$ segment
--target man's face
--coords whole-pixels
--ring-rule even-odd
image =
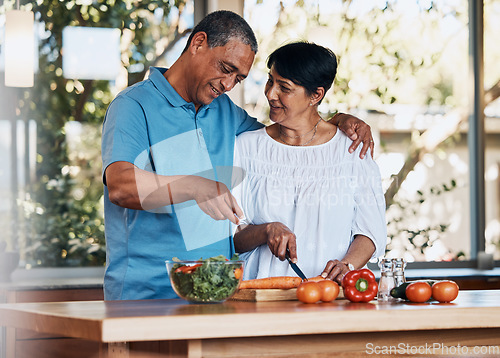
[[[224,46],[209,48],[205,40],[201,46],[194,51],[193,56],[192,76],[188,83],[187,89],[189,100],[195,104],[196,108],[209,104],[222,93],[230,91],[233,87],[247,77],[255,56],[250,46],[235,39],[230,41]]]

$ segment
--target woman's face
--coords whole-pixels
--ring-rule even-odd
[[[300,119],[310,107],[311,101],[311,97],[306,92],[305,88],[294,83],[290,80],[279,75],[273,65],[270,70],[265,88],[265,94],[270,106],[270,119],[276,123],[283,123],[285,120],[289,122],[294,119]]]

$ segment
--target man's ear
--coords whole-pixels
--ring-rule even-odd
[[[192,54],[196,53],[199,49],[207,45],[207,35],[205,32],[201,31],[195,34],[192,39],[189,48]]]
[[[325,94],[325,89],[322,87],[318,87],[315,92],[311,95],[311,105],[315,105],[319,103],[324,96]]]

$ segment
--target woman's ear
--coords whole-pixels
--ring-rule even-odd
[[[311,95],[311,104],[312,106],[316,105],[321,101],[325,94],[325,89],[322,87],[318,87],[315,92]]]
[[[195,34],[191,40],[191,45],[190,43],[189,50],[190,50],[192,54],[196,53],[198,50],[207,44],[207,35],[205,32],[201,31]]]

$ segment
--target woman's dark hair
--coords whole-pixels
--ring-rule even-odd
[[[270,70],[273,65],[279,75],[290,80],[296,84],[305,88],[307,95],[315,93],[318,87],[324,87],[325,93],[329,90],[335,78],[337,69],[337,62],[335,54],[329,49],[309,42],[294,42],[283,46],[277,49],[268,57],[267,66]]]
[[[246,21],[240,16],[234,12],[223,10],[219,10],[209,14],[196,25],[189,37],[186,46],[183,51],[184,53],[188,48],[194,35],[199,32],[205,32],[207,35],[207,42],[209,47],[212,48],[226,45],[228,41],[235,38],[239,40],[246,45],[250,45],[251,49],[254,53],[257,53],[258,47],[257,41],[254,32]]]

